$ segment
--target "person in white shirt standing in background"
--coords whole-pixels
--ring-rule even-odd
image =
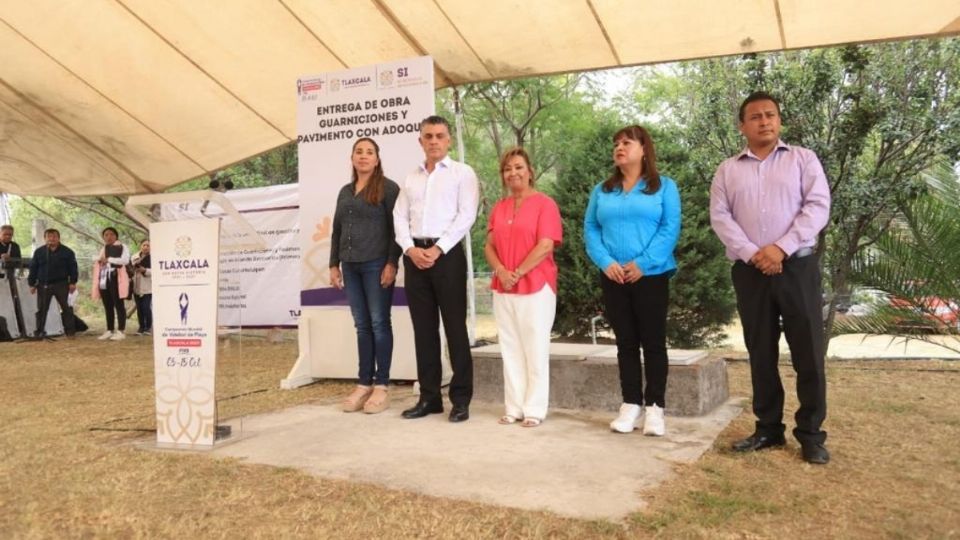
[[[130,254],[128,248],[118,241],[118,231],[112,227],[108,227],[103,230],[102,235],[104,246],[100,251],[97,259],[94,264],[92,295],[94,299],[99,298],[102,302],[106,313],[107,330],[97,339],[104,340],[120,340],[125,339],[126,314],[124,300],[129,294],[129,279],[124,268],[130,261]]]

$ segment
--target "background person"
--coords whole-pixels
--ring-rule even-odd
[[[613,137],[614,171],[610,178],[593,189],[585,216],[584,233],[587,255],[602,272],[601,279],[605,316],[615,333],[623,402],[619,415],[610,425],[612,430],[623,433],[633,431],[646,405],[643,428],[644,435],[661,436],[665,434],[664,409],[668,366],[666,343],[666,322],[669,297],[669,279],[677,270],[673,253],[680,234],[681,210],[679,193],[675,181],[658,173],[654,144],[648,132],[637,124],[620,129]],[[645,360],[641,365],[641,347]]]
[[[118,234],[116,228],[108,227],[101,232],[104,243],[94,264],[93,277],[92,297],[101,299],[105,310],[107,329],[98,339],[103,340],[120,340],[125,339],[126,314],[124,300],[129,294],[129,279],[124,267],[130,262],[130,254],[128,248],[118,241]]]
[[[443,412],[441,389],[442,375],[439,328],[441,317],[448,344],[453,374],[449,388],[449,396],[452,406],[449,417],[450,422],[461,422],[469,419],[469,406],[473,392],[473,368],[466,322],[466,257],[461,243],[476,219],[479,191],[477,176],[470,166],[453,160],[447,154],[451,141],[448,121],[441,116],[430,116],[422,121],[419,139],[425,158],[423,164],[407,176],[394,209],[394,220],[397,242],[404,251],[405,285],[414,331],[420,398],[415,406],[403,412],[403,417],[410,419]]]
[[[340,190],[333,222],[329,266],[331,284],[338,289],[345,289],[356,328],[359,358],[359,384],[343,402],[342,407],[345,412],[380,413],[389,406],[388,388],[394,340],[391,319],[392,300],[401,248],[394,241],[393,211],[400,189],[396,183],[385,177],[379,155],[379,147],[371,138],[361,138],[354,143],[351,155],[352,180]]]
[[[21,250],[19,245],[13,241],[14,229],[11,225],[5,224],[0,227],[0,278],[7,276],[7,272],[12,272],[19,266],[21,257]]]
[[[144,239],[140,245],[140,251],[130,259],[133,269],[133,293],[137,308],[138,328],[136,335],[152,335],[152,279],[150,249],[150,239]]]
[[[0,260],[3,264],[1,266],[5,267],[7,262],[12,259],[16,260],[21,258],[21,250],[19,245],[13,241],[14,229],[11,225],[2,225],[0,228]]]
[[[718,166],[711,188],[710,212],[713,229],[726,248],[726,255],[733,263],[731,273],[746,346],[749,354],[753,392],[753,410],[757,418],[754,434],[732,445],[735,451],[753,451],[785,444],[783,417],[784,391],[778,370],[781,323],[789,345],[793,367],[797,374],[796,386],[800,407],[795,414],[796,427],[793,433],[801,444],[803,460],[815,464],[826,464],[830,458],[825,445],[826,433],[821,427],[826,415],[825,343],[823,326],[821,277],[815,249],[819,233],[828,224],[831,198],[828,183],[816,153],[805,148],[785,144],[779,137],[781,125],[779,102],[769,94],[756,91],[745,99],[739,110],[740,130],[747,142],[747,148]]]
[[[60,232],[55,229],[48,229],[44,232],[45,244],[35,250],[29,267],[28,282],[31,294],[38,293],[38,310],[36,316],[37,324],[35,334],[44,337],[47,317],[51,299],[55,298],[61,310],[65,334],[70,338],[75,332],[73,309],[68,302],[68,295],[75,291],[78,278],[78,270],[76,256],[70,248],[60,243]]]
[[[499,423],[511,424],[521,419],[524,427],[536,427],[546,417],[549,400],[549,384],[550,336],[556,309],[558,271],[552,252],[562,239],[562,225],[558,207],[552,199],[534,188],[534,174],[527,152],[520,147],[506,151],[500,162],[501,179],[508,196],[500,200],[491,210],[485,252],[487,262],[494,271],[491,287],[493,291],[493,305],[503,363],[505,413]]]

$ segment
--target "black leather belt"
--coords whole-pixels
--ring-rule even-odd
[[[415,247],[422,248],[426,249],[434,246],[438,242],[439,238],[413,238],[413,242]]]
[[[814,254],[816,250],[812,247],[803,247],[794,252],[787,260],[791,260],[803,258]]]

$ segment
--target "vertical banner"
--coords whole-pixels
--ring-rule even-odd
[[[380,147],[380,159],[386,176],[402,186],[405,177],[423,162],[423,153],[418,141],[420,121],[435,113],[433,64],[431,56],[411,59],[301,78],[297,83],[298,103],[297,111],[301,233],[301,307],[346,305],[345,293],[330,287],[328,269],[332,221],[340,188],[351,181],[351,149],[357,138],[370,137]]]
[[[357,376],[357,347],[355,339],[344,339],[355,334],[345,293],[329,284],[329,256],[333,219],[339,190],[352,179],[351,151],[357,138],[370,137],[380,147],[380,160],[386,176],[402,187],[406,176],[422,163],[424,158],[419,141],[419,126],[423,118],[435,114],[433,62],[431,56],[410,59],[303,77],[296,83],[300,206],[301,292],[301,332],[308,327],[309,342],[320,345],[309,351],[301,351],[301,357],[308,356],[310,377],[352,378]],[[401,263],[394,296],[393,323],[395,341],[391,377],[397,379],[415,379],[412,325],[406,304]]]
[[[220,222],[217,218],[181,221],[159,222],[150,225],[152,256],[153,299],[157,442],[184,445],[213,445],[216,429],[215,386]]]

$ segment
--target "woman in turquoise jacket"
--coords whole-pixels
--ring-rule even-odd
[[[584,232],[587,255],[600,270],[605,316],[615,333],[623,402],[619,415],[610,425],[612,430],[623,433],[631,432],[642,419],[644,435],[662,436],[666,432],[663,414],[668,367],[666,344],[666,321],[669,298],[669,279],[677,270],[673,252],[679,237],[681,218],[680,196],[674,179],[658,174],[653,140],[645,129],[636,124],[620,129],[613,137],[613,155],[615,167],[610,178],[595,187],[591,195],[585,217]],[[646,359],[641,365],[641,348]]]

